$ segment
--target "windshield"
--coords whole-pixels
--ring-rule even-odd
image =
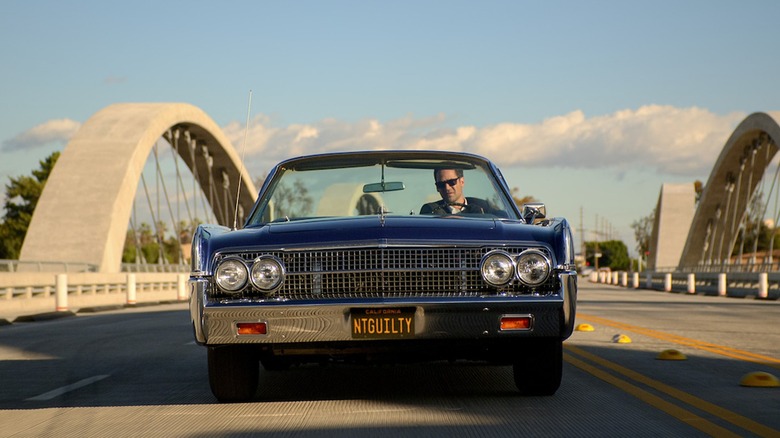
[[[293,168],[280,169],[259,200],[259,204],[248,224],[253,225],[277,221],[288,221],[312,218],[372,215],[432,215],[441,216],[454,214],[476,217],[516,217],[507,197],[499,187],[489,170],[471,162],[408,160],[388,160],[381,163],[352,162],[348,166],[310,163]]]

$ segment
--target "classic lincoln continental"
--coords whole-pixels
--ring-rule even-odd
[[[513,367],[515,386],[523,395],[553,395],[560,386],[562,374],[562,342],[572,334],[575,316],[577,285],[571,228],[564,218],[547,218],[543,203],[516,206],[500,170],[485,158],[466,153],[411,151],[377,151],[323,154],[290,159],[279,163],[265,179],[254,207],[242,229],[234,230],[219,225],[200,225],[193,238],[190,309],[196,342],[207,347],[209,383],[214,397],[223,402],[250,400],[258,390],[260,364],[268,371],[281,371],[304,363],[472,361]]]

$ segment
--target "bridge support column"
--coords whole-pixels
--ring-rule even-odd
[[[758,298],[768,298],[768,275],[765,271],[759,274],[759,279]]]
[[[55,284],[55,311],[60,312],[68,311],[68,283],[67,274],[57,274]]]
[[[127,299],[126,301],[128,305],[135,305],[137,301],[137,289],[136,278],[135,274],[131,273],[127,275]]]
[[[177,297],[178,301],[185,301],[188,299],[187,292],[187,282],[188,274],[179,274],[177,277]]]
[[[718,276],[718,295],[721,296],[726,296],[727,294],[727,277],[726,273],[720,273]]]

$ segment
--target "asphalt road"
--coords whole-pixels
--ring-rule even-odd
[[[209,392],[205,349],[194,344],[184,303],[129,309],[45,321],[0,326],[0,437],[137,436],[194,437],[283,436],[309,437],[336,436],[580,436],[780,436],[780,388],[739,386],[742,377],[756,370],[780,377],[780,302],[630,290],[581,282],[577,322],[590,324],[595,331],[578,331],[565,343],[563,384],[554,397],[521,397],[515,394],[510,367],[441,363],[395,366],[305,366],[281,372],[261,372],[261,389],[252,403],[218,404]],[[659,352],[672,348],[682,353],[688,360],[657,360]]]

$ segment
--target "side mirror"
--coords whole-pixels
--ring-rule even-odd
[[[544,219],[546,216],[546,208],[544,203],[527,203],[522,205],[522,216],[526,223],[533,224],[536,220],[540,219]]]

